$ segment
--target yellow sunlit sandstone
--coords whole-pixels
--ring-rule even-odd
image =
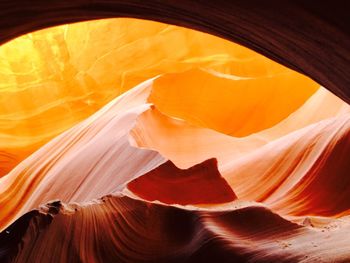
[[[112,99],[145,80],[164,73],[173,73],[156,82],[152,98],[161,111],[169,112],[179,117],[188,119],[195,124],[200,124],[234,136],[244,136],[272,126],[298,108],[317,89],[318,85],[305,77],[282,66],[244,47],[211,35],[180,27],[149,21],[123,18],[84,22],[54,27],[27,34],[0,46],[0,176],[4,175],[23,159],[48,141],[92,114]],[[236,76],[236,80],[212,77],[203,72],[195,71],[183,72],[198,68]],[[209,106],[192,103],[195,98]],[[191,111],[184,114],[181,109],[191,107]],[[201,117],[195,120],[191,116],[192,112]],[[251,112],[251,106],[255,107],[255,112]],[[244,123],[247,118],[252,120],[248,123]]]
[[[320,86],[309,79],[291,71],[271,77],[241,78],[219,77],[214,74],[200,70],[191,70],[186,72],[170,74],[155,80],[153,87],[153,91],[150,97],[150,101],[156,105],[162,112],[188,121],[199,126],[206,127],[234,136],[241,137],[269,128],[275,125],[299,108]]]

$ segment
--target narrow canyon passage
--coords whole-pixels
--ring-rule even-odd
[[[312,79],[238,44],[213,35],[169,24],[132,18],[112,18],[56,26],[22,35],[0,45],[0,262],[209,262],[350,262],[350,176],[350,106],[340,98]]]

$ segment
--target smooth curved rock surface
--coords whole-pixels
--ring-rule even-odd
[[[350,128],[350,106],[309,78],[282,66],[248,49],[213,36],[179,27],[129,18],[87,22],[53,28],[22,36],[0,47],[0,125],[0,240],[0,262],[289,262],[350,262],[350,182],[349,178]],[[30,5],[18,5],[5,1],[0,2],[0,18],[0,41],[5,41],[22,33],[64,22],[128,15],[155,19],[197,28],[243,43],[307,75],[348,101],[348,32],[344,7],[330,15],[323,2],[316,6],[296,1],[262,3],[253,1],[220,1],[216,3],[187,1],[169,2],[112,1],[53,1],[50,6],[40,0]]]
[[[349,258],[348,250],[349,248],[348,239],[344,231],[348,232],[350,227],[348,220],[328,226],[322,229],[314,229],[308,226],[302,226],[289,222],[264,207],[254,205],[229,208],[221,212],[202,209],[186,209],[182,207],[166,206],[133,199],[127,196],[108,196],[93,204],[86,206],[68,205],[60,203],[50,203],[38,210],[25,215],[17,224],[0,234],[0,258],[5,262],[31,262],[39,258],[45,262],[200,262],[216,261],[225,262],[283,262],[346,262]],[[16,248],[4,255],[7,244],[8,236],[12,237],[19,236],[23,241]],[[94,232],[94,238],[86,238],[86,230]],[[47,253],[49,247],[55,248]],[[80,245],[83,238],[84,246]],[[28,230],[22,232],[23,227]]]

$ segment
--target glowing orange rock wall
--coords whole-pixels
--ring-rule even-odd
[[[9,262],[150,262],[316,262],[346,262],[350,260],[349,233],[350,183],[348,179],[350,142],[350,106],[305,76],[285,68],[247,49],[215,37],[187,29],[134,19],[115,19],[69,25],[32,33],[0,47],[2,88],[0,92],[4,97],[0,114],[8,125],[0,130],[3,174],[0,180],[0,262]]]
[[[22,160],[49,140],[86,118],[115,97],[145,80],[162,73],[179,72],[193,68],[201,67],[225,73],[247,77],[268,76],[272,74],[287,72],[295,76],[303,77],[243,47],[210,35],[187,29],[154,22],[134,19],[110,19],[73,24],[47,29],[22,36],[0,47],[0,114],[1,118],[0,135],[0,176],[4,175]],[[253,62],[255,67],[249,66]]]

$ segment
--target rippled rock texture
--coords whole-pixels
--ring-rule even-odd
[[[0,262],[346,262],[350,261],[350,106],[306,76],[284,67],[246,48],[214,36],[184,28],[148,21],[132,19],[110,19],[60,26],[28,34],[0,46],[0,123],[0,176]]]

